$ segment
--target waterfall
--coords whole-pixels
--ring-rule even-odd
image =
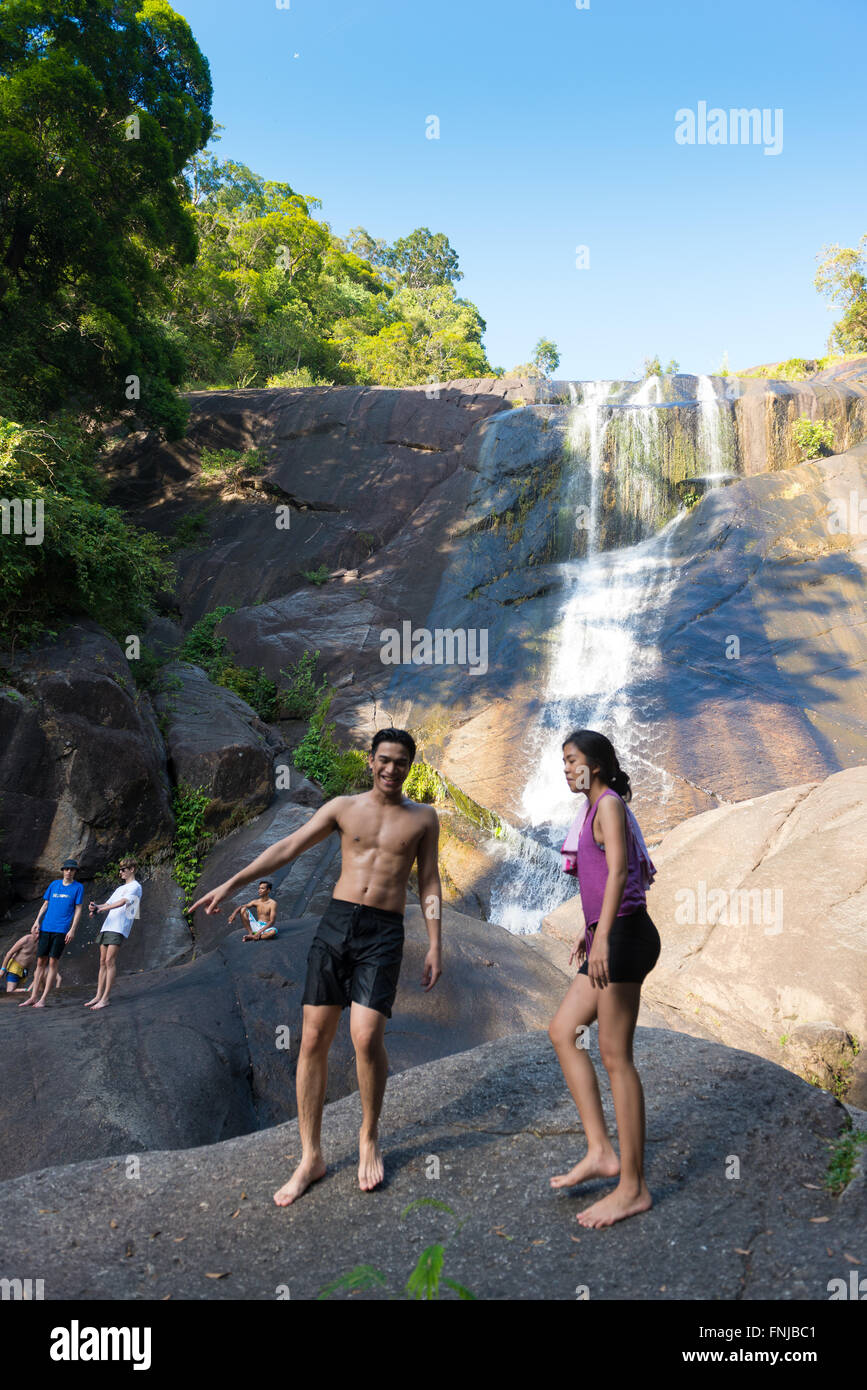
[[[575,892],[575,882],[560,870],[559,846],[581,803],[568,788],[563,774],[561,740],[573,727],[596,728],[611,738],[627,771],[639,770],[642,782],[664,801],[670,790],[670,778],[654,759],[655,726],[652,702],[640,689],[656,667],[656,639],[662,623],[666,597],[677,573],[671,554],[682,514],[678,514],[661,532],[634,546],[592,555],[564,566],[567,592],[559,619],[557,653],[548,675],[541,713],[530,731],[532,772],[524,790],[519,811],[534,834],[516,835],[522,843],[504,842],[503,870],[491,893],[491,919],[519,935],[538,930],[543,916]]]

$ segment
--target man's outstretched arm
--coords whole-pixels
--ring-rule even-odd
[[[344,798],[336,797],[317,810],[307,822],[292,834],[268,848],[244,869],[196,901],[187,911],[192,912],[202,906],[209,915],[219,912],[221,903],[250,881],[266,879],[278,869],[291,862],[302,853],[328,837],[338,827],[337,814]]]
[[[439,821],[435,811],[431,807],[429,823],[420,842],[417,858],[417,868],[420,901],[429,938],[429,949],[425,959],[422,981],[422,985],[426,992],[432,988],[442,973],[441,960],[441,937],[442,889],[438,866]]]

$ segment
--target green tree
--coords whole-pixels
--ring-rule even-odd
[[[843,316],[833,327],[828,340],[828,350],[837,350],[845,354],[867,351],[867,233],[861,239],[857,248],[842,248],[836,244],[823,246],[822,258],[814,281],[815,287],[835,304],[843,308]]]
[[[533,358],[533,364],[544,377],[550,376],[559,367],[560,357],[556,344],[551,340],[540,338],[537,343]]]
[[[4,349],[0,366],[0,412],[29,420],[71,404],[82,410],[114,414],[131,405],[143,421],[164,427],[173,437],[182,432],[186,411],[175,393],[185,368],[177,340],[157,321],[166,270],[175,263],[194,260],[195,236],[182,169],[211,133],[209,68],[185,20],[161,0],[7,0],[0,12],[0,331]]]
[[[381,263],[396,271],[402,284],[412,289],[418,289],[451,285],[464,277],[458,266],[458,257],[444,233],[432,234],[427,227],[415,229],[408,237],[398,239],[383,254]]]

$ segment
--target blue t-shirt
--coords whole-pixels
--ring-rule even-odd
[[[83,887],[80,882],[74,881],[68,885],[63,884],[62,880],[54,880],[42,896],[49,905],[40,925],[40,930],[48,932],[67,932],[71,927],[76,906],[83,901]]]

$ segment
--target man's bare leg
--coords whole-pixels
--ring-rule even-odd
[[[594,987],[586,975],[579,974],[574,979],[550,1025],[548,1031],[573,1099],[578,1109],[587,1142],[587,1153],[570,1171],[550,1178],[551,1187],[558,1188],[573,1186],[592,1178],[616,1176],[620,1170],[620,1162],[609,1137],[604,1117],[596,1073],[587,1048],[576,1046],[576,1034],[580,1026],[588,1027],[596,1017],[600,990]]]
[[[105,977],[106,963],[107,947],[101,945],[100,950],[100,961],[98,975],[98,980],[96,993],[93,998],[85,1003],[84,1007],[92,1007],[98,1003],[102,995]]]
[[[109,997],[116,973],[116,962],[117,954],[120,948],[116,946],[109,946],[105,948],[106,956],[104,971],[100,969],[101,993],[93,1003],[93,1011],[106,1007],[109,1002]]]
[[[38,958],[28,997],[17,1007],[25,1007],[34,1005],[39,995],[45,970],[44,957]]]
[[[633,1061],[632,1046],[640,1002],[640,984],[636,983],[608,984],[602,991],[598,1006],[600,1052],[610,1080],[617,1122],[621,1161],[620,1180],[615,1190],[579,1213],[577,1220],[586,1227],[602,1227],[649,1209],[653,1203],[644,1175],[645,1112],[643,1089]]]
[[[378,1125],[388,1076],[388,1060],[384,1042],[386,1015],[354,1001],[351,1005],[350,1027],[352,1040],[356,1055],[356,1064],[363,1116],[359,1139],[359,1186],[364,1191],[371,1191],[383,1181],[384,1169],[378,1135]]]
[[[58,968],[58,964],[55,958],[49,957],[47,969],[45,973],[45,984],[41,996],[38,1000],[34,1000],[33,1007],[38,1008],[44,1008],[46,998],[54,985]]]
[[[274,1194],[275,1204],[282,1206],[290,1205],[314,1182],[324,1176],[327,1167],[321,1152],[321,1124],[327,1080],[328,1054],[340,1021],[341,1007],[336,1005],[304,1005],[301,1048],[299,1053],[296,1078],[299,1128],[302,1146],[301,1161],[289,1181]]]

